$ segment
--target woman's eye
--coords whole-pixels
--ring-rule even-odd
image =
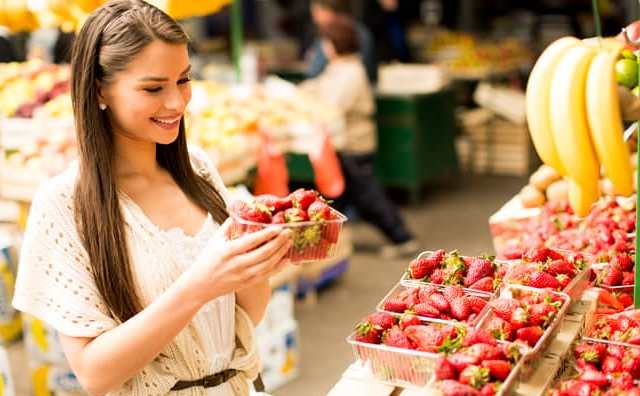
[[[191,78],[189,77],[182,79],[178,81],[178,84],[183,84],[187,83],[191,81]]]
[[[156,87],[152,88],[144,88],[144,90],[150,93],[156,93],[158,92],[163,88],[159,87]]]

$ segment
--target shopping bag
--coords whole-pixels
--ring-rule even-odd
[[[314,172],[315,183],[319,192],[324,196],[330,198],[337,198],[343,194],[345,187],[345,182],[342,170],[337,154],[330,137],[326,131],[322,131],[319,144],[317,146],[310,148],[308,155]]]
[[[283,197],[289,194],[288,186],[289,178],[285,157],[278,147],[274,144],[266,134],[261,136],[262,142],[261,147],[258,149],[257,172],[254,188],[254,195],[270,194]]]

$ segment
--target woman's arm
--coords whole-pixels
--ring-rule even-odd
[[[236,303],[245,310],[256,326],[260,323],[264,316],[272,291],[271,286],[268,280],[263,280],[256,284],[241,291],[236,292]]]

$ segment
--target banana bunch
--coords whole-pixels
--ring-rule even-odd
[[[564,37],[552,43],[542,54],[533,68],[527,85],[526,98],[527,119],[532,140],[540,158],[568,180],[568,194],[571,205],[576,213],[581,216],[588,214],[592,205],[600,197],[599,178],[601,168],[618,195],[629,196],[633,191],[632,170],[629,159],[629,151],[623,140],[623,126],[617,88],[615,65],[622,47],[609,40],[582,40],[572,37]]]

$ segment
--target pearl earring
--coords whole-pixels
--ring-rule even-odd
[[[106,111],[107,105],[103,103],[102,103],[100,105],[99,103],[99,108],[104,111],[105,109]]]

